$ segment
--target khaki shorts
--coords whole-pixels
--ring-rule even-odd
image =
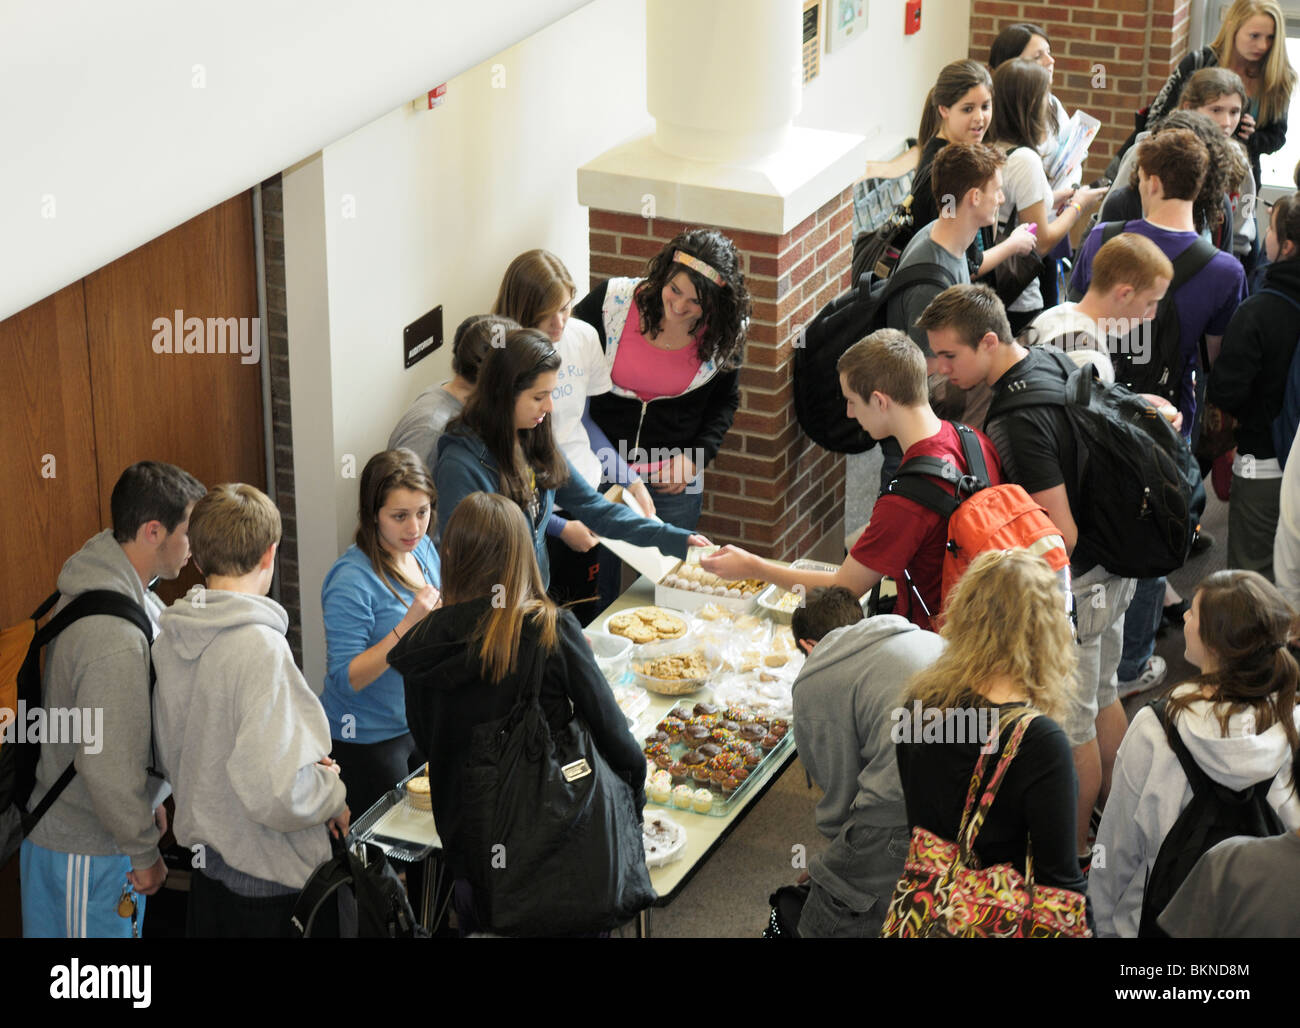
[[[1078,622],[1078,661],[1073,694],[1061,723],[1071,745],[1075,748],[1096,738],[1095,721],[1099,711],[1117,700],[1118,692],[1117,672],[1123,649],[1123,617],[1136,590],[1136,580],[1113,575],[1099,565],[1073,581],[1072,590]]]

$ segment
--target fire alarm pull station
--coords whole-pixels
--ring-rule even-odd
[[[905,11],[905,35],[910,35],[919,32],[921,25],[921,14],[922,0],[907,0]]]

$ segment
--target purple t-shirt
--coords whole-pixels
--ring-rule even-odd
[[[1180,321],[1180,343],[1184,361],[1184,376],[1178,406],[1184,417],[1184,434],[1190,433],[1196,411],[1195,388],[1192,374],[1200,368],[1200,336],[1222,336],[1236,308],[1248,296],[1245,275],[1241,263],[1229,253],[1221,251],[1199,272],[1180,287],[1174,298]],[[1172,261],[1194,243],[1199,236],[1194,232],[1169,230],[1141,219],[1127,222],[1123,231],[1146,236]],[[1101,245],[1103,226],[1099,224],[1089,235],[1078,252],[1071,288],[1083,294],[1090,284],[1092,261]]]

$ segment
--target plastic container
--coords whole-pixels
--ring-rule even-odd
[[[757,598],[757,606],[766,611],[772,619],[786,624],[790,623],[793,610],[801,604],[803,598],[795,591],[788,591],[774,584],[768,586]],[[801,569],[834,572],[838,570],[838,566],[807,559],[797,559],[790,565],[792,569]]]

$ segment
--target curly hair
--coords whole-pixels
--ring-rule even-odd
[[[1129,184],[1136,191],[1138,187],[1138,170],[1142,162],[1142,148],[1165,132],[1181,130],[1190,131],[1203,143],[1208,153],[1208,166],[1199,190],[1193,201],[1194,220],[1198,232],[1208,227],[1216,233],[1223,221],[1223,197],[1234,190],[1247,174],[1249,166],[1240,144],[1226,137],[1212,119],[1195,111],[1179,109],[1172,112],[1154,128],[1150,137],[1139,144],[1138,159],[1135,163]],[[1188,168],[1189,162],[1185,160],[1174,160],[1179,168]]]
[[[994,678],[1006,678],[1027,693],[1031,705],[1051,717],[1059,717],[1073,688],[1077,657],[1067,611],[1058,579],[1043,558],[1023,550],[988,551],[976,557],[947,599],[941,633],[948,645],[935,663],[911,678],[904,704],[920,699],[923,706],[944,709],[991,705],[980,688]]]
[[[1226,570],[1209,575],[1196,592],[1200,641],[1214,660],[1214,666],[1192,679],[1195,684],[1210,687],[1214,693],[1215,715],[1226,738],[1230,716],[1252,710],[1257,734],[1280,724],[1292,751],[1294,768],[1293,788],[1300,779],[1300,739],[1295,726],[1294,714],[1300,667],[1296,654],[1300,621],[1276,587],[1256,571]],[[1171,719],[1201,697],[1200,692],[1188,692],[1170,699],[1166,710]]]
[[[751,304],[740,265],[740,257],[733,242],[719,231],[707,229],[693,229],[679,234],[649,262],[645,276],[634,291],[634,299],[640,315],[640,329],[643,334],[657,334],[663,323],[662,289],[679,273],[685,273],[694,287],[702,310],[700,320],[691,327],[692,335],[702,325],[704,330],[697,344],[697,355],[701,361],[712,361],[721,366],[740,367]],[[677,250],[697,258],[716,270],[725,282],[722,287],[687,265],[672,259]]]

